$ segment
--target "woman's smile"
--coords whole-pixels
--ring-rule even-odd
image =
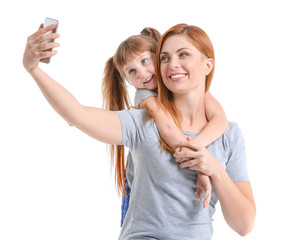
[[[170,80],[171,78],[171,80],[176,82],[182,80],[183,80],[189,75],[185,73],[174,73],[176,74],[172,74],[168,76]]]

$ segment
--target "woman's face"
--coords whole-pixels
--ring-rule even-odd
[[[131,59],[123,68],[123,70],[127,79],[137,88],[145,88],[151,90],[153,90],[157,88],[157,83],[155,74],[155,70],[152,56],[150,51],[147,51],[140,54],[136,55],[134,55]]]
[[[160,55],[160,65],[161,75],[164,83],[167,88],[175,94],[183,94],[188,93],[193,89],[203,92],[205,91],[205,83],[206,77],[210,72],[210,60],[203,54],[189,41],[188,37],[181,35],[174,35],[165,40]]]

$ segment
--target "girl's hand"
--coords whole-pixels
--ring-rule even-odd
[[[181,151],[175,151],[174,155],[173,155],[180,164],[179,166],[182,168],[188,167],[189,169],[199,171],[211,177],[215,175],[220,167],[222,167],[221,165],[204,147],[194,144],[190,141],[186,141],[178,144],[178,147],[182,147]]]
[[[183,162],[187,160],[190,160],[192,158],[180,158],[176,157],[176,162]],[[180,152],[182,149],[182,147],[176,147],[175,149],[175,153]],[[188,137],[186,137],[186,140],[188,141],[192,140]]]
[[[26,70],[30,73],[35,69],[37,68],[40,60],[44,58],[52,57],[52,56],[56,55],[57,51],[52,51],[51,49],[55,47],[59,47],[60,44],[56,42],[44,42],[47,40],[51,40],[51,41],[59,37],[59,34],[54,33],[44,34],[56,28],[56,25],[51,25],[47,27],[43,28],[43,24],[41,24],[38,31],[28,37],[26,46],[23,58],[23,64]]]
[[[204,174],[200,172],[196,172],[198,173],[197,178],[197,199],[199,199],[201,198],[202,190],[206,191],[205,192],[204,197],[203,195],[204,200],[203,204],[203,208],[207,208],[211,199],[211,188],[212,190],[211,184],[209,178],[209,177]]]
[[[151,96],[143,100],[140,104],[140,108],[146,108],[151,114],[155,113],[159,110],[160,106],[158,103],[157,97]]]

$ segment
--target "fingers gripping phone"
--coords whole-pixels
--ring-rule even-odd
[[[58,20],[50,18],[45,18],[44,25],[43,27],[46,27],[50,25],[55,24],[57,25],[56,28],[51,31],[45,34],[48,34],[52,32],[52,33],[56,33],[58,28]],[[44,58],[40,60],[41,62],[46,63],[50,63],[50,57],[48,58]],[[55,40],[48,40],[43,43],[49,42],[53,42]],[[48,49],[45,51],[50,51],[53,49]]]

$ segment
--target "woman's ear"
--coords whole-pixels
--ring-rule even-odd
[[[205,69],[206,67],[205,71],[206,69],[206,75],[209,75],[212,70],[214,66],[214,60],[211,58],[207,58],[206,61]]]

